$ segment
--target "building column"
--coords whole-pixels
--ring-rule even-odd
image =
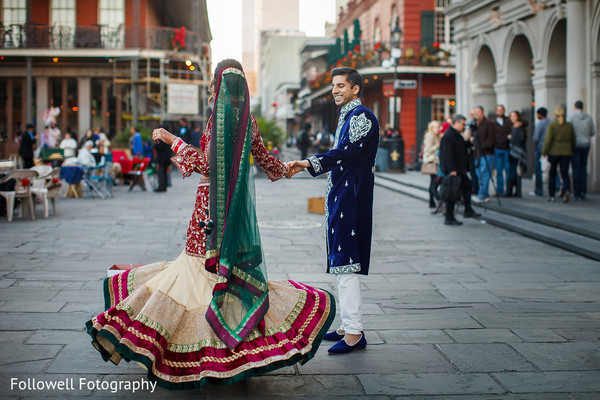
[[[116,134],[119,134],[122,130],[122,87],[116,84],[116,111],[115,109],[116,115]]]
[[[600,192],[600,121],[598,117],[600,114],[600,58],[595,63],[591,65],[591,87],[592,92],[590,97],[591,101],[590,108],[588,108],[588,113],[594,118],[596,133],[591,139],[591,145],[588,166],[589,173],[588,176],[588,192]]]
[[[61,112],[60,116],[61,116],[60,128],[64,138],[64,135],[67,131],[67,116],[69,111],[68,104],[68,78],[63,78],[61,82]]]
[[[456,49],[456,73],[455,77],[456,85],[455,83],[456,91],[456,111],[460,114],[462,114],[468,117],[471,106],[471,101],[469,93],[469,46],[467,38],[457,42]]]
[[[109,118],[107,115],[108,111],[108,89],[110,84],[110,80],[102,80],[102,92],[101,97],[102,101],[101,110],[101,124],[104,132],[108,132]]]
[[[567,27],[566,59],[567,102],[566,106],[567,116],[573,108],[574,104],[578,99],[584,101],[587,97],[586,82],[586,54],[585,47],[589,39],[589,31],[586,35],[586,11],[585,9],[586,1],[582,0],[568,0],[567,5],[567,16],[566,23]]]
[[[86,131],[91,128],[91,77],[77,77],[78,89],[78,134],[80,138],[84,136]]]
[[[533,102],[532,93],[533,89],[531,81],[527,81],[523,82],[499,83],[494,84],[494,88],[496,92],[497,96],[496,104],[503,104],[507,109],[507,113],[511,110],[530,110],[532,107],[532,100]],[[494,111],[494,106],[488,110],[486,108],[486,113]]]
[[[554,108],[557,106],[563,105],[566,97],[566,80],[564,75],[558,76],[540,75],[542,76],[536,76],[531,80],[534,88],[534,100],[536,105],[536,109],[540,107],[546,107],[549,113],[549,118],[552,118]]]
[[[32,72],[32,61],[31,57],[26,57],[26,69],[25,92],[25,102],[23,110],[25,113],[25,124],[29,123],[33,123],[33,116],[32,109],[33,95]]]
[[[471,86],[471,95],[472,107],[478,106],[482,106],[484,109],[486,114],[494,110],[497,103],[496,96],[496,92],[492,86],[479,84],[480,83],[473,82]],[[469,108],[464,115],[468,117],[470,108]]]
[[[49,78],[44,76],[40,76],[35,78],[36,84],[36,114],[35,118],[36,124],[35,129],[38,134],[42,132],[45,128],[45,123],[42,117],[42,113],[48,108],[49,90]]]
[[[14,143],[15,136],[15,130],[13,117],[14,113],[14,92],[13,79],[9,78],[7,80],[6,93],[7,97],[6,106],[6,118],[7,136],[9,143]]]

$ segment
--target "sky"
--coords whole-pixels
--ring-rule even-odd
[[[213,60],[213,64],[225,58],[234,58],[241,61],[242,55],[242,41],[241,37],[242,19],[242,0],[207,0],[208,14],[213,39],[211,43]],[[324,25],[326,21],[335,22],[335,0],[300,0],[300,30],[305,32],[309,36],[324,36]],[[323,10],[327,7],[327,12],[314,13],[314,10]]]

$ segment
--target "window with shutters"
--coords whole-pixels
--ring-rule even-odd
[[[455,107],[456,103],[454,97],[444,96],[432,96],[431,111],[431,120],[436,120],[442,123],[444,122],[446,118],[453,116],[455,113]]]
[[[444,8],[451,4],[451,0],[436,0],[436,5],[434,13],[435,22],[434,41],[443,44],[447,44],[451,43],[452,39],[452,28],[450,22],[448,18],[444,13]]]
[[[59,48],[70,48],[74,47],[74,43],[76,23],[76,4],[75,0],[51,0],[51,14],[50,14],[52,29],[52,39],[54,47]]]
[[[26,38],[25,37],[26,32],[23,26],[27,21],[27,17],[26,0],[4,0],[3,9],[3,16],[4,32],[2,40],[5,48],[20,47],[19,42],[24,43]]]
[[[119,48],[123,47],[124,37],[125,5],[125,0],[100,0],[99,7],[99,22],[102,27],[102,39],[104,47],[113,48]]]

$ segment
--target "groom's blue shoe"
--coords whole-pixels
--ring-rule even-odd
[[[361,332],[362,337],[356,344],[352,345],[347,344],[344,339],[341,340],[333,346],[328,350],[329,354],[343,354],[351,352],[357,350],[366,348],[367,342],[365,337],[364,332]]]
[[[333,330],[335,331],[328,332],[328,333],[324,335],[323,340],[328,341],[336,341],[336,342],[342,339],[343,339],[344,335],[342,334],[337,333],[337,330]]]

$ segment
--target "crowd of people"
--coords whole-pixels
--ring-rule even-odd
[[[329,132],[328,126],[324,125],[320,131],[316,135],[313,133],[312,124],[307,122],[299,132],[294,140],[296,147],[301,151],[301,159],[306,159],[308,155],[309,151],[316,154],[328,152],[333,144],[334,138],[333,134]]]
[[[432,213],[440,213],[445,206],[446,224],[453,225],[461,224],[454,217],[454,201],[443,200],[448,195],[448,190],[463,193],[462,198],[465,208],[465,217],[479,216],[470,207],[471,194],[476,195],[482,203],[490,200],[490,183],[494,189],[493,195],[505,197],[522,197],[521,177],[527,172],[527,142],[529,131],[528,122],[518,110],[512,111],[507,117],[504,105],[497,105],[493,117],[486,117],[484,108],[480,105],[470,110],[470,120],[459,114],[442,124],[438,121],[431,121],[425,133],[422,149],[423,162],[422,173],[431,175],[429,190],[429,207],[433,209]],[[535,190],[530,194],[544,196],[543,173],[548,172],[548,201],[555,202],[557,191],[565,204],[574,195],[575,201],[585,200],[587,190],[587,167],[591,138],[595,133],[594,123],[590,115],[583,111],[584,105],[582,101],[576,101],[572,112],[567,119],[564,107],[555,107],[554,119],[549,121],[547,108],[541,107],[536,110],[536,121],[533,129]],[[448,175],[461,177],[444,179]],[[560,179],[556,178],[560,166]],[[572,171],[573,185],[569,172]]]
[[[44,157],[44,149],[51,149],[62,150],[62,157],[59,162],[63,166],[73,166],[78,165],[88,170],[101,166],[110,165],[108,170],[113,181],[122,180],[121,167],[119,160],[113,160],[111,149],[111,142],[100,126],[89,130],[78,140],[76,134],[68,131],[63,134],[56,124],[56,120],[49,120],[43,132],[36,134],[33,124],[27,124],[25,132],[20,135],[19,154],[22,160],[22,168],[31,168]],[[173,153],[170,148],[162,143],[155,143],[149,139],[144,142],[141,134],[138,128],[131,126],[128,148],[130,154],[125,156],[132,160],[144,160],[148,159],[155,164],[157,174],[158,186],[154,188],[154,192],[166,192],[170,179],[170,166]],[[191,129],[186,119],[181,117],[175,134],[187,143],[197,148],[200,146],[201,133],[199,128]],[[43,113],[50,115],[55,115],[51,113]]]

